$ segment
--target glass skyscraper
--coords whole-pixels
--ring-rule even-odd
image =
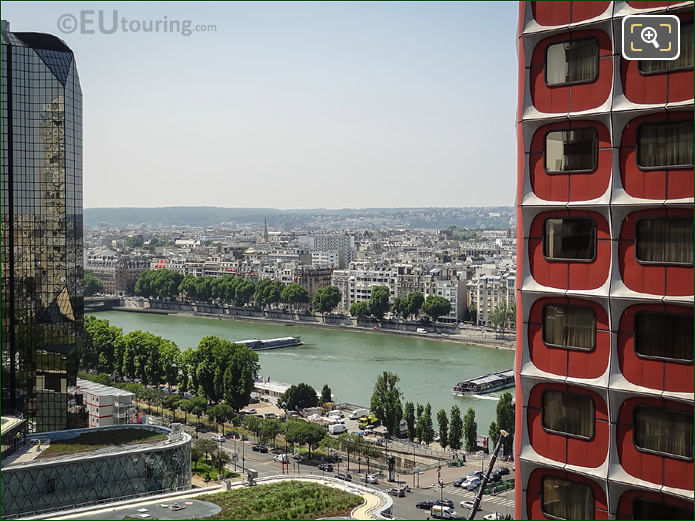
[[[2,220],[1,228],[2,280],[2,413],[22,414],[33,432],[61,430],[72,426],[69,388],[75,384],[83,326],[82,95],[73,53],[62,40],[49,34],[10,32],[9,23],[2,21],[2,146],[0,199]]]

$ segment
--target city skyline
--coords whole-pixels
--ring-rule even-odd
[[[140,4],[106,3],[91,7],[76,3],[40,4],[5,2],[3,14],[15,30],[55,33],[81,56],[79,74],[85,89],[85,183],[84,207],[209,205],[227,207],[273,207],[278,208],[411,207],[513,204],[514,130],[512,115],[516,102],[514,37],[516,4],[301,4]],[[215,24],[215,32],[183,34],[143,33],[85,34],[60,32],[57,23],[62,14],[79,15],[86,8],[137,20],[191,20],[196,24]]]

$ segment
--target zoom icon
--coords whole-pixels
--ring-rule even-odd
[[[669,15],[637,15],[633,16],[626,16],[623,20],[622,54],[625,59],[632,60],[674,60],[678,58],[680,53],[680,20],[677,16]]]

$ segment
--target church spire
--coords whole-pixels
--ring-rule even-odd
[[[267,225],[267,219],[264,219],[264,230],[263,234],[264,242],[267,243],[269,242],[269,235]]]

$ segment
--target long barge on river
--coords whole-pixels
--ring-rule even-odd
[[[514,373],[514,369],[510,370],[497,372],[467,380],[456,384],[453,389],[453,394],[459,396],[477,394],[484,394],[515,386]]]
[[[234,343],[243,344],[255,351],[260,351],[283,348],[287,347],[298,346],[303,344],[299,336],[291,336],[287,337],[283,337],[263,340],[256,339],[235,341]]]

